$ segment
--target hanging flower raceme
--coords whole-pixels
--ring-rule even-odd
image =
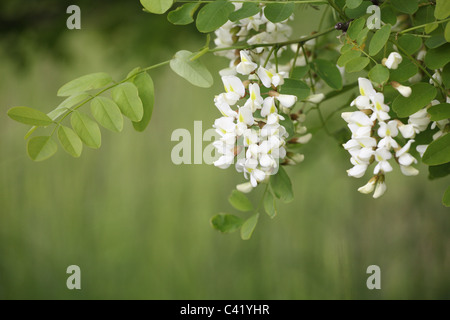
[[[347,171],[348,175],[357,178],[363,177],[371,165],[375,164],[373,171],[374,175],[367,184],[357,190],[367,195],[373,192],[373,198],[378,198],[384,194],[387,188],[385,181],[385,174],[394,171],[392,164],[394,160],[399,164],[401,172],[407,176],[418,175],[418,170],[412,166],[418,162],[409,152],[414,140],[408,140],[402,147],[398,140],[402,135],[404,139],[412,139],[416,134],[426,130],[430,122],[426,109],[421,110],[410,116],[406,125],[397,119],[391,119],[389,114],[390,108],[384,102],[384,95],[374,89],[370,80],[363,78],[358,78],[360,94],[351,104],[359,109],[358,111],[342,113],[342,117],[347,123],[352,133],[352,138],[342,146],[350,153],[353,167]]]

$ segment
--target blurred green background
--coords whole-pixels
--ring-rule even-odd
[[[170,25],[164,16],[149,15],[141,11],[139,1],[104,1],[8,0],[1,3],[0,36],[0,299],[372,299],[450,298],[450,211],[441,205],[441,197],[449,180],[428,181],[425,165],[419,177],[404,177],[397,171],[387,176],[388,193],[378,201],[355,191],[369,179],[348,179],[345,170],[350,168],[349,157],[336,141],[320,131],[304,149],[305,161],[300,166],[287,168],[294,185],[295,201],[287,205],[278,203],[279,214],[273,221],[263,214],[251,241],[241,241],[238,234],[223,235],[210,228],[209,219],[218,212],[235,213],[227,201],[228,194],[244,178],[233,169],[222,170],[206,165],[174,165],[171,161],[171,132],[179,127],[192,131],[194,120],[203,120],[203,129],[209,128],[219,114],[213,103],[213,96],[222,91],[218,70],[226,66],[228,61],[208,55],[204,60],[215,76],[215,85],[209,89],[196,88],[172,73],[168,67],[150,72],[156,86],[156,103],[150,127],[143,133],[136,133],[129,124],[120,135],[102,130],[103,144],[100,150],[84,150],[81,159],[74,159],[60,150],[55,157],[42,163],[34,163],[26,157],[24,138],[27,128],[8,119],[5,114],[9,107],[23,105],[48,112],[59,103],[56,92],[63,83],[87,73],[107,71],[120,81],[134,66],[147,66],[170,58],[177,50],[186,49],[194,51],[202,46],[204,39],[192,26],[178,27]],[[320,11],[298,8],[294,37],[308,34],[317,27]],[[66,30],[66,9],[69,4],[79,4],[82,12],[82,30]],[[366,268],[373,264],[381,267],[382,289],[371,291],[366,288]],[[66,287],[66,268],[73,264],[80,266],[82,290],[69,291]],[[323,107],[326,115],[345,101],[339,99]],[[316,115],[312,111],[307,126],[317,126]],[[338,115],[331,125],[337,128],[344,126]],[[261,194],[256,191],[250,197],[256,202]]]

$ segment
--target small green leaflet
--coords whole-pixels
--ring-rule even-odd
[[[53,110],[47,114],[52,120],[55,120],[60,116],[66,112],[73,106],[78,104],[84,100],[90,97],[90,95],[86,93],[82,92],[82,93],[75,94],[67,98],[62,102]]]
[[[446,190],[444,194],[442,202],[444,206],[449,207],[450,207],[450,185]]]
[[[236,209],[244,212],[253,210],[253,206],[251,202],[244,193],[241,192],[237,190],[233,190],[229,198],[228,199],[229,203]]]
[[[193,16],[196,11],[199,7],[201,3],[187,3],[170,12],[167,17],[168,21],[176,25],[186,25],[191,23],[195,21],[194,20]]]
[[[121,113],[131,120],[137,122],[142,120],[144,111],[142,102],[139,97],[138,90],[134,84],[130,82],[126,82],[121,84],[114,88],[112,92],[113,101],[119,106]]]
[[[234,215],[226,214],[219,214],[211,218],[211,224],[213,228],[223,233],[230,233],[240,229],[244,222],[244,220]]]
[[[425,65],[432,70],[436,70],[441,68],[448,64],[450,61],[450,43],[446,44],[434,49],[428,50],[427,54],[425,57]]]
[[[284,83],[282,87],[281,88],[281,94],[295,95],[298,99],[298,101],[300,101],[306,99],[310,94],[310,87],[304,82],[300,80],[294,79],[286,78]]]
[[[399,38],[398,42],[401,48],[411,55],[415,54],[422,46],[422,40],[420,37],[408,34],[405,34]]]
[[[213,83],[213,78],[211,74],[208,70],[198,59],[193,61],[190,60],[193,56],[192,52],[186,50],[182,50],[178,52],[170,62],[170,66],[172,70],[180,76],[188,81],[193,85],[205,88],[211,87]]]
[[[351,9],[355,9],[358,8],[361,4],[363,0],[346,0],[346,6]]]
[[[426,151],[423,156],[423,162],[428,165],[432,166],[444,164],[450,162],[450,134],[445,134],[445,135],[432,142],[428,147]]]
[[[351,73],[362,71],[370,62],[370,61],[368,58],[364,57],[358,57],[348,62],[345,66],[345,68],[346,72]]]
[[[270,191],[267,191],[265,195],[264,202],[264,207],[265,211],[269,216],[269,217],[273,219],[277,214],[276,206],[274,197]]]
[[[362,17],[356,20],[352,21],[347,31],[347,35],[350,39],[355,40],[360,32],[362,31],[366,23],[366,19]]]
[[[361,56],[361,51],[357,50],[349,50],[347,51],[341,55],[337,62],[338,66],[343,67],[345,67],[346,64],[352,60]]]
[[[281,22],[289,18],[292,14],[295,8],[295,4],[287,2],[283,3],[272,3],[272,2],[267,4],[264,10],[264,14],[268,20],[272,22],[272,23],[276,23]]]
[[[71,123],[72,127],[83,142],[88,146],[92,148],[96,149],[100,148],[101,144],[101,133],[98,124],[94,121],[87,115],[83,113],[77,111],[73,111],[71,118]]]
[[[431,120],[434,121],[438,121],[446,119],[450,119],[450,104],[448,103],[444,103],[430,107],[427,111],[431,116]]]
[[[142,119],[138,122],[133,122],[133,126],[136,131],[141,132],[145,130],[149,123],[151,119],[154,106],[154,85],[152,79],[148,73],[141,73],[132,80],[138,90],[139,97],[142,101],[144,112]]]
[[[100,72],[102,73],[94,73],[83,76],[69,82],[62,86],[58,91],[57,96],[70,96],[78,93],[87,91],[97,89],[104,87],[112,82],[111,76],[106,73]]]
[[[402,118],[407,117],[415,113],[426,106],[436,97],[437,91],[435,87],[429,84],[425,83],[418,83],[412,86],[411,85],[412,92],[411,96],[407,98],[400,95],[394,101],[392,107],[399,117]]]
[[[241,8],[238,10],[230,14],[229,19],[230,21],[235,22],[246,18],[251,17],[257,14],[261,11],[261,8],[258,3],[252,2],[244,2]]]
[[[384,25],[381,29],[377,30],[375,34],[372,38],[370,42],[369,49],[369,55],[374,56],[380,52],[386,44],[389,38],[391,31],[391,24],[386,24],[388,25]]]
[[[259,213],[257,213],[253,215],[244,222],[241,228],[241,232],[240,232],[242,240],[249,240],[251,237],[257,224],[259,216]]]
[[[47,126],[53,123],[52,119],[49,116],[42,112],[28,107],[14,107],[9,109],[7,115],[12,119],[18,122],[29,125],[38,126]]]
[[[370,80],[376,83],[381,84],[382,84],[388,81],[390,74],[389,69],[384,66],[380,64],[378,64],[370,70],[369,75]]]
[[[340,72],[336,65],[330,61],[326,60],[316,59],[313,65],[315,70],[320,78],[324,80],[330,87],[336,90],[341,90],[343,85],[342,77]]]
[[[291,181],[284,168],[280,166],[277,174],[271,176],[270,180],[270,184],[274,193],[276,197],[282,200],[287,203],[292,201],[294,198]]]
[[[162,14],[169,10],[173,3],[173,0],[140,0],[141,3],[144,8],[150,12],[156,14]]]
[[[45,160],[49,158],[55,154],[57,150],[57,145],[53,139],[49,136],[39,136],[30,139],[27,144],[27,153],[30,158],[34,161],[41,161]]]
[[[213,2],[206,4],[199,12],[197,16],[196,24],[197,28],[200,32],[207,33],[214,31],[219,28],[227,22],[229,15],[233,12],[235,8],[233,4],[225,0],[217,0]]]
[[[391,0],[391,3],[395,8],[401,12],[408,14],[414,14],[418,9],[418,0]]]
[[[120,110],[116,103],[110,99],[105,97],[95,97],[91,102],[91,112],[95,120],[101,125],[105,128],[110,130],[114,132],[121,132],[123,128],[123,118]]]
[[[436,7],[434,13],[435,17],[439,20],[443,20],[450,16],[450,1],[446,0],[436,0]]]
[[[74,157],[80,157],[80,156],[82,152],[82,146],[83,148],[82,142],[78,136],[71,128],[61,125],[58,129],[58,138],[60,142],[60,143],[65,151]]]

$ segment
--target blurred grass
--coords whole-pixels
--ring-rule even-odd
[[[155,48],[148,52],[148,61],[133,55],[132,48],[121,52],[126,59],[113,59],[120,38],[111,43],[105,34],[96,30],[93,20],[90,29],[79,32],[66,31],[60,41],[71,57],[57,62],[45,51],[27,48],[32,64],[24,71],[19,71],[1,52],[0,115],[0,299],[65,299],[91,298],[184,299],[373,299],[450,298],[450,212],[441,205],[441,197],[447,181],[427,181],[425,166],[419,178],[404,177],[397,172],[388,175],[388,193],[378,201],[355,191],[367,181],[347,178],[345,171],[350,165],[347,155],[334,140],[320,131],[304,149],[305,163],[288,169],[294,185],[295,201],[289,204],[279,204],[279,214],[273,221],[263,214],[251,241],[241,241],[238,234],[220,235],[209,226],[210,217],[219,212],[234,213],[226,198],[236,184],[244,180],[234,169],[222,170],[206,165],[173,165],[169,156],[175,143],[170,140],[172,130],[185,127],[192,132],[194,120],[202,120],[205,131],[219,114],[212,103],[213,96],[222,90],[217,71],[227,63],[218,57],[207,57],[205,62],[213,72],[216,82],[212,89],[194,88],[167,68],[151,72],[156,88],[156,104],[150,128],[142,134],[134,132],[129,124],[120,135],[103,131],[103,147],[99,150],[85,149],[80,159],[73,159],[60,150],[55,157],[43,163],[34,163],[26,157],[23,135],[28,129],[7,119],[6,110],[13,105],[25,105],[48,111],[58,103],[55,93],[61,84],[85,73],[107,70],[118,80],[136,65],[146,66],[168,58],[174,53],[165,48]],[[66,287],[66,267],[72,264],[80,265],[82,273],[82,291],[69,291]],[[372,264],[380,265],[382,272],[382,291],[369,291],[366,287],[366,268]],[[294,33],[299,36],[313,30],[318,13],[308,9],[308,19],[298,19]],[[193,36],[178,44],[180,49],[194,50],[202,45],[201,38]],[[326,105],[326,114],[344,102]],[[315,115],[311,113],[310,127],[316,126]],[[255,191],[251,198],[258,202],[260,194]],[[168,32],[163,25],[156,32]]]

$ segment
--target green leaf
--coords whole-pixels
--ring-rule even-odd
[[[94,118],[101,125],[105,128],[110,130],[114,132],[121,132],[123,128],[123,118],[120,110],[116,103],[110,99],[105,97],[95,97],[91,102],[91,111]]]
[[[104,87],[112,82],[111,76],[106,73],[93,73],[78,78],[67,83],[61,87],[58,91],[57,96],[70,96],[78,93],[87,91],[97,89]]]
[[[436,30],[439,26],[439,24],[437,23],[431,23],[433,24],[429,24],[424,27],[424,29],[425,33],[429,34]]]
[[[207,33],[214,31],[219,28],[223,25],[228,21],[228,16],[233,12],[235,8],[233,4],[225,0],[217,0],[204,6],[199,12],[197,16],[196,24],[197,28],[200,32]]]
[[[391,4],[399,11],[408,14],[413,14],[417,11],[419,7],[418,4],[418,0],[391,0]]]
[[[428,147],[423,157],[423,162],[431,166],[444,164],[450,162],[450,134],[445,134],[445,135],[432,142]]]
[[[244,222],[241,228],[241,232],[240,232],[242,240],[248,240],[250,239],[255,228],[257,224],[259,216],[259,213],[257,213],[253,215]]]
[[[229,19],[230,21],[235,22],[246,18],[251,17],[259,13],[261,9],[261,8],[258,3],[252,2],[244,2],[241,8],[238,10],[230,14]]]
[[[87,115],[83,113],[77,111],[73,111],[71,118],[71,123],[72,127],[84,143],[88,146],[92,148],[96,149],[100,148],[101,144],[101,133],[98,124],[94,121]]]
[[[41,161],[45,160],[49,158],[55,154],[57,150],[57,144],[52,140],[50,136],[39,136],[30,139],[27,144],[27,152],[29,157],[34,161]]]
[[[282,22],[283,21],[289,18],[292,14],[295,8],[295,4],[293,3],[268,3],[265,8],[264,10],[264,14],[268,20],[274,23]]]
[[[294,67],[293,71],[292,72],[291,78],[296,79],[301,79],[304,77],[305,77],[309,70],[309,66],[307,65],[305,66],[300,66]]]
[[[361,46],[366,42],[368,34],[370,30],[368,28],[364,28],[358,35],[356,40],[358,45]]]
[[[412,55],[416,53],[422,46],[422,39],[419,37],[413,35],[407,34],[402,36],[401,36],[398,41],[399,44],[401,48],[405,50],[408,54]]]
[[[190,60],[193,55],[191,51],[182,50],[178,52],[170,62],[170,66],[172,70],[180,76],[188,81],[193,85],[205,88],[211,87],[213,83],[213,78],[211,74],[208,70],[198,59],[193,61]]]
[[[425,63],[427,67],[433,70],[435,70],[439,69],[443,67],[448,63],[450,62],[450,43],[446,44],[434,49],[428,50],[427,54],[425,57]]]
[[[383,8],[381,8],[381,19],[384,23],[388,24],[395,25],[397,21],[397,16],[394,12],[391,6],[383,6]]]
[[[432,179],[442,178],[447,176],[450,175],[450,162],[444,164],[436,166],[429,166],[429,178]]]
[[[52,120],[55,120],[60,116],[68,111],[72,106],[76,105],[90,97],[90,95],[86,93],[81,93],[75,94],[67,98],[62,102],[53,110],[47,114]]]
[[[450,207],[450,185],[446,190],[444,194],[442,202],[444,206],[449,207]]]
[[[425,41],[425,44],[428,48],[433,49],[437,48],[441,46],[447,42],[447,41],[444,36],[445,35],[441,33],[432,36]]]
[[[366,23],[366,19],[363,17],[362,17],[351,22],[349,27],[347,31],[347,35],[350,39],[355,40],[360,32],[362,31]]]
[[[447,42],[450,42],[450,23],[447,23],[445,29],[444,36]]]
[[[265,211],[269,216],[269,217],[273,219],[277,214],[276,206],[274,197],[270,191],[267,191],[265,195],[264,202],[264,207]]]
[[[234,215],[226,214],[219,214],[211,218],[211,224],[213,228],[223,233],[230,233],[240,229],[244,222],[244,220]]]
[[[196,11],[199,7],[201,3],[187,3],[170,12],[167,17],[168,21],[175,25],[186,25],[191,23],[195,21],[194,20],[193,16]]]
[[[80,156],[82,152],[82,146],[83,148],[82,142],[78,136],[71,128],[61,125],[58,130],[58,138],[60,142],[60,143],[65,151],[74,157],[80,157]]]
[[[150,12],[156,14],[162,14],[169,10],[173,4],[173,0],[140,0],[141,3],[144,8]]]
[[[358,57],[360,58],[356,58],[350,61],[346,64],[345,69],[347,73],[351,73],[358,72],[364,69],[370,62],[369,58],[365,57]]]
[[[289,177],[283,167],[280,167],[277,174],[271,176],[270,183],[273,191],[276,197],[287,203],[292,201],[294,198],[291,181]]]
[[[376,31],[370,42],[369,49],[369,55],[374,56],[380,52],[386,44],[389,38],[391,31],[392,26],[390,24],[386,24],[380,29]]]
[[[412,62],[404,56],[402,54],[403,60],[403,62],[399,65],[397,69],[391,69],[390,72],[390,77],[391,81],[403,82],[406,81],[418,73],[418,67]]]
[[[327,60],[317,59],[313,65],[316,72],[319,77],[324,80],[327,85],[336,90],[341,90],[343,86],[342,76],[339,70],[336,65],[332,62]]]
[[[138,90],[134,84],[130,82],[126,82],[119,85],[113,89],[112,93],[112,97],[114,101],[119,107],[121,112],[132,121],[138,122],[142,120],[144,112],[143,107],[142,101],[139,97]]]
[[[411,96],[407,98],[400,95],[394,100],[392,107],[399,117],[402,118],[407,117],[415,113],[421,109],[425,107],[436,97],[437,91],[435,87],[429,84],[425,83],[418,83],[411,86],[412,92]]]
[[[295,95],[298,99],[298,101],[300,101],[306,99],[310,94],[310,87],[304,82],[300,80],[288,78],[286,78],[285,80],[284,78],[284,83],[281,87],[281,94]]]
[[[355,9],[360,6],[363,1],[364,0],[346,0],[346,6],[351,9]]]
[[[437,20],[443,20],[450,16],[450,1],[446,0],[436,0],[436,8],[434,13]]]
[[[346,14],[348,18],[353,19],[359,18],[366,15],[367,10],[369,6],[373,5],[371,1],[363,1],[356,9],[346,8],[345,13]]]
[[[149,123],[151,119],[154,106],[154,85],[152,79],[148,73],[142,73],[135,77],[133,81],[138,90],[139,96],[143,104],[144,112],[142,119],[138,122],[133,122],[133,126],[136,131],[141,132],[145,130]]]
[[[442,76],[443,84],[445,88],[450,89],[450,64],[447,64],[443,69]]]
[[[376,83],[381,84],[382,84],[388,81],[390,74],[389,69],[384,66],[380,64],[378,64],[370,70],[369,75],[370,80]]]
[[[284,120],[280,120],[279,123],[285,128],[287,133],[288,133],[288,138],[286,139],[291,139],[295,134],[295,126],[290,116],[286,114],[282,113],[281,114],[284,118]]]
[[[241,192],[237,190],[233,190],[229,198],[228,199],[229,203],[236,209],[244,212],[253,210],[253,206],[251,202],[244,193]]]
[[[340,57],[337,61],[337,64],[341,67],[345,67],[346,64],[350,61],[361,56],[361,51],[357,50],[350,50],[348,51],[347,51],[343,54]]]
[[[450,119],[450,104],[448,103],[444,103],[430,107],[427,111],[431,116],[431,120],[434,121],[438,121],[446,119]]]
[[[14,107],[9,109],[7,113],[10,118],[18,122],[29,125],[40,126],[47,126],[53,123],[52,119],[48,117],[45,113],[35,109],[27,107]]]

